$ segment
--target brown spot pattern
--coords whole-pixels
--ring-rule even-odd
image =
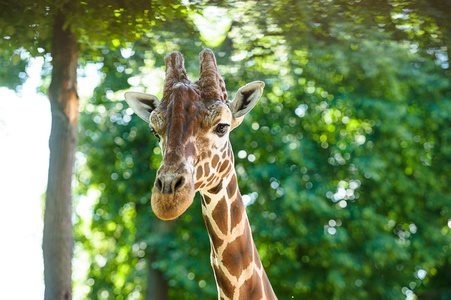
[[[216,233],[213,229],[209,219],[207,218],[209,217],[204,216],[204,219],[206,224],[207,230],[211,239],[212,245],[215,249],[217,249],[222,245],[224,241],[220,239]]]
[[[200,166],[197,168],[196,177],[198,181],[202,176],[203,174],[203,170],[202,166]]]
[[[223,183],[222,179],[217,186],[209,190],[208,193],[213,194],[217,194],[222,188],[222,181]]]
[[[216,175],[215,174],[211,174],[210,177],[209,176],[207,180],[205,180],[209,183],[212,183],[214,181],[212,180],[216,178]]]
[[[194,184],[195,191],[196,190],[197,190],[201,187],[202,183],[200,182],[198,182]]]
[[[219,168],[219,173],[222,173],[229,165],[230,164],[228,160],[224,161],[223,162],[221,165],[220,170]]]
[[[224,174],[229,174],[230,170],[231,172],[232,166],[230,163],[227,169]]]
[[[217,154],[213,157],[212,162],[212,167],[215,168],[216,168],[217,165],[219,161],[219,157]]]
[[[226,221],[224,220],[228,220],[228,208],[227,203],[225,197],[223,197],[216,205],[216,206],[212,213],[212,216],[220,230],[223,234],[227,234],[228,230],[228,225]],[[217,221],[220,220],[222,221]]]
[[[204,152],[200,155],[200,161],[203,161],[207,159],[208,157],[208,153]]]
[[[204,165],[205,177],[207,177],[209,175],[210,171],[210,167],[208,162],[207,161]]]
[[[218,286],[222,289],[226,297],[227,297],[232,300],[235,289],[235,288],[227,277],[221,269],[215,265],[213,265],[213,269],[216,275],[216,278]]]
[[[246,226],[242,235],[239,236],[224,249],[222,260],[224,265],[229,271],[233,276],[239,277],[242,271],[247,268],[252,261],[252,255],[248,255],[252,252],[252,241],[249,226]]]
[[[226,142],[221,150],[220,149],[221,152],[225,150],[229,144],[227,143]]]
[[[204,201],[207,206],[211,201],[210,197],[206,196],[208,195],[203,195],[202,193],[201,197],[203,201]]]
[[[240,288],[240,295],[239,299],[241,300],[262,299],[263,295],[263,291],[262,287],[260,283],[260,278],[255,269],[253,275],[253,276],[246,280]]]
[[[231,199],[233,195],[234,196],[237,189],[237,181],[236,176],[234,173],[233,176],[231,180],[226,188],[229,199]]]
[[[242,201],[235,200],[235,201],[231,203],[231,206],[230,211],[232,223],[231,228],[231,230],[241,222],[244,212],[245,209]]]

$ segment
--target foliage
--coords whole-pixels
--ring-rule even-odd
[[[103,56],[99,50],[124,46],[130,41],[134,41],[154,26],[160,25],[167,19],[175,18],[184,19],[196,6],[189,7],[176,1],[168,0],[123,2],[125,1],[71,1],[61,0],[57,1],[29,0],[20,2],[14,1],[1,1],[0,6],[0,62],[3,67],[0,73],[0,85],[15,88],[25,81],[26,76],[18,76],[24,69],[30,57],[43,56],[52,52],[51,40],[53,33],[54,17],[62,11],[66,16],[66,26],[77,35],[79,48],[82,55],[82,62],[96,60],[102,60]]]
[[[229,8],[228,16],[233,21],[224,43],[214,50],[229,91],[235,91],[246,82],[263,79],[266,84],[264,96],[254,110],[232,134],[240,190],[251,203],[247,208],[257,247],[275,291],[280,299],[295,297],[322,299],[399,299],[407,297],[449,297],[449,273],[451,237],[451,193],[448,181],[451,165],[450,127],[451,123],[450,85],[446,45],[438,12],[420,10],[423,1],[405,3],[378,1],[366,2],[288,1],[260,1],[257,10],[254,2],[241,2]],[[92,233],[85,238],[80,219],[79,240],[90,252],[92,260],[88,283],[92,283],[91,298],[106,298],[110,295],[143,297],[140,293],[146,286],[146,259],[163,272],[169,281],[171,298],[198,299],[217,295],[208,258],[209,246],[197,199],[187,212],[174,223],[161,223],[151,212],[149,203],[151,190],[160,155],[156,141],[147,134],[146,124],[134,116],[123,102],[111,102],[103,96],[107,90],[120,91],[129,88],[130,82],[146,86],[161,79],[163,55],[173,50],[183,51],[189,72],[197,73],[197,54],[201,48],[196,32],[162,31],[157,36],[136,42],[133,57],[123,58],[118,51],[111,51],[104,62],[105,80],[97,90],[95,106],[86,106],[83,116],[82,144],[79,150],[86,156],[88,169],[78,174],[83,192],[93,188],[101,191],[93,210]],[[400,15],[400,9],[408,7],[410,13]],[[422,28],[425,34],[418,34],[415,28]]]

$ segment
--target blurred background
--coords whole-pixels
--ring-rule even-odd
[[[451,4],[448,0],[366,1],[265,0],[261,1],[155,1],[139,1],[121,10],[114,5],[90,17],[102,5],[75,1],[75,11],[60,3],[62,13],[72,12],[67,22],[71,31],[76,33],[80,55],[78,62],[78,94],[80,98],[77,149],[72,188],[73,226],[72,291],[74,299],[215,299],[217,293],[209,258],[210,246],[198,199],[178,220],[162,222],[151,212],[150,199],[155,173],[161,160],[160,149],[147,124],[137,117],[125,103],[123,93],[129,89],[161,96],[164,77],[164,56],[175,49],[183,53],[189,79],[196,80],[199,75],[199,52],[207,46],[215,52],[219,70],[226,82],[229,98],[248,81],[261,80],[266,84],[262,99],[231,136],[240,189],[245,199],[254,239],[267,274],[279,299],[451,299],[451,70],[448,62],[451,43]],[[49,153],[48,144],[51,122],[50,104],[46,97],[52,77],[52,50],[44,28],[54,14],[54,6],[26,0],[22,6],[7,4],[1,15],[0,128],[1,202],[4,216],[0,220],[3,241],[0,254],[0,286],[9,293],[5,299],[41,299],[44,294],[43,260],[41,247]],[[38,15],[34,25],[19,29],[12,20],[20,11]],[[105,38],[98,24],[113,32]],[[15,38],[23,30],[36,33]]]

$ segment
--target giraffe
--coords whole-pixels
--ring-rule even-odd
[[[125,92],[126,101],[138,116],[148,123],[152,131],[158,139],[163,158],[157,173],[151,198],[151,206],[156,216],[164,220],[176,219],[192,204],[195,193],[199,191],[201,198],[202,213],[210,239],[211,249],[211,262],[218,290],[218,299],[277,299],[260,260],[252,235],[244,204],[238,186],[234,163],[234,157],[228,134],[241,123],[244,117],[255,105],[262,95],[264,83],[260,81],[249,83],[238,90],[233,101],[228,100],[224,81],[218,71],[214,53],[209,49],[205,49],[199,54],[200,62],[200,73],[199,80],[192,82],[187,78],[183,56],[177,50],[165,56],[166,67],[162,101],[155,96],[136,92]]]

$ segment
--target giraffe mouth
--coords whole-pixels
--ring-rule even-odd
[[[157,217],[163,220],[171,220],[176,218],[183,214],[186,210],[192,203],[194,198],[194,191],[191,193],[183,193],[183,196],[181,193],[171,194],[164,194],[157,192],[152,194],[151,203],[152,209]]]

